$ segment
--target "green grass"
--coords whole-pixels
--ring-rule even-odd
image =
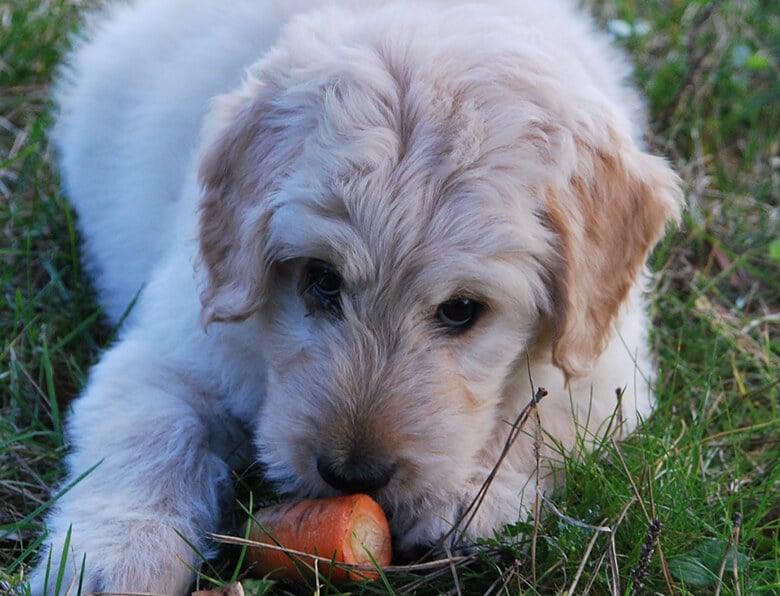
[[[617,19],[641,26],[620,41],[634,58],[637,82],[648,98],[653,124],[647,135],[652,148],[668,156],[685,181],[690,205],[681,228],[654,253],[653,266],[659,273],[654,302],[655,346],[660,359],[659,408],[641,432],[622,444],[606,441],[597,452],[566,460],[567,485],[539,507],[543,516],[508,529],[502,539],[486,541],[482,554],[436,571],[389,575],[389,586],[398,593],[462,593],[630,594],[640,579],[645,585],[635,593],[688,594],[780,594],[780,178],[780,14],[774,1],[594,0],[588,3],[604,26]],[[60,460],[64,450],[61,422],[110,332],[99,323],[99,312],[79,262],[78,243],[68,205],[60,193],[47,142],[49,85],[70,31],[77,27],[85,3],[77,0],[0,0],[0,354],[0,592],[21,585],[34,560],[44,512],[61,476]],[[221,583],[232,579],[236,570],[236,553],[231,551],[203,573]],[[252,593],[285,589],[255,582],[245,586]],[[386,593],[388,586],[378,582],[364,591]]]

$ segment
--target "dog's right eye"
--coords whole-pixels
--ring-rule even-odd
[[[456,333],[460,333],[465,331],[473,325],[483,310],[483,305],[476,301],[465,298],[455,298],[439,305],[437,312],[437,317],[440,323],[451,332]]]
[[[342,280],[338,272],[327,263],[319,261],[311,261],[306,266],[303,281],[303,292],[311,306],[325,310],[331,314],[338,316],[341,312],[341,290]]]

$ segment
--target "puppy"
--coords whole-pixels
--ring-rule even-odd
[[[555,453],[586,444],[609,427],[628,433],[652,408],[653,367],[647,345],[648,320],[641,286],[646,256],[682,207],[678,179],[662,159],[644,153],[639,139],[644,123],[641,102],[624,81],[629,72],[624,60],[568,3],[530,0],[273,2],[254,0],[141,0],[118,4],[93,17],[57,85],[58,119],[53,132],[66,190],[79,216],[86,260],[110,322],[124,321],[118,342],[104,353],[69,416],[66,489],[47,520],[49,543],[33,576],[33,594],[45,593],[45,567],[64,567],[66,583],[82,574],[84,591],[183,593],[202,552],[210,552],[206,534],[219,528],[221,506],[231,499],[230,467],[254,458],[280,491],[294,498],[366,491],[387,511],[398,550],[488,536],[523,515],[536,490],[552,487]],[[549,392],[537,407],[541,428],[530,425],[515,439],[469,523],[459,523],[498,461],[517,418],[540,385]],[[533,435],[545,437],[539,477]]]

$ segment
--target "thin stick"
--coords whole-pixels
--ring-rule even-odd
[[[611,529],[608,549],[611,573],[614,581],[613,590],[613,595],[618,596],[621,592],[621,588],[620,575],[617,557],[617,550],[615,542],[615,535],[619,527],[623,522],[631,506],[637,501],[636,497],[632,497],[624,506]]]
[[[543,397],[547,395],[546,389],[539,386],[530,402],[524,407],[511,426],[509,434],[499,457],[488,476],[481,486],[475,497],[470,504],[462,513],[452,529],[441,538],[444,542],[457,531],[462,536],[473,521],[486,495],[489,488],[496,476],[501,465],[527,422],[529,417]]]
[[[614,531],[610,535],[608,549],[611,573],[612,573],[613,583],[612,590],[613,596],[619,596],[621,592],[621,586],[619,569],[617,555],[617,550],[615,542],[615,535]]]
[[[457,571],[456,564],[451,560],[453,559],[451,551],[448,545],[445,544],[445,551],[448,557],[449,562],[449,566],[452,576],[456,592],[458,596],[462,596],[461,586]]]
[[[648,524],[652,523],[652,518],[644,504],[641,495],[624,459],[614,438],[610,438],[610,441],[613,448],[619,459],[625,473],[643,512]]]
[[[334,563],[332,558],[324,557],[271,544],[262,543],[238,537],[219,534],[209,533],[209,537],[221,543],[242,546],[257,547],[280,551],[287,554],[325,563],[329,565]],[[477,555],[465,555],[443,558],[428,562],[409,565],[389,566],[382,567],[382,571],[423,571],[445,567],[452,564],[459,564],[475,560]],[[374,566],[335,562],[340,567],[364,571],[377,570]]]
[[[599,532],[594,532],[588,544],[585,552],[576,572],[571,585],[568,590],[568,594],[576,594],[575,590],[584,570],[584,568],[589,558],[596,541],[599,536]]]
[[[732,522],[732,534],[725,550],[718,574],[718,580],[714,596],[719,596],[722,588],[725,570],[730,554],[732,557],[732,567],[735,583],[735,591],[738,596],[740,595],[740,590],[738,580],[737,545],[741,526],[741,514],[735,513]]]
[[[659,561],[669,593],[673,593],[673,581],[665,556],[661,542],[659,537],[656,546],[658,553]],[[653,488],[652,476],[648,466],[648,490],[650,502],[651,513],[653,517],[653,520],[659,520],[656,510]]]
[[[735,513],[733,520],[733,531],[732,533],[734,554],[732,564],[732,568],[734,579],[734,587],[737,596],[741,596],[741,589],[739,583],[738,554],[738,548],[741,526],[741,514]]]
[[[602,552],[594,567],[594,572],[591,576],[588,582],[582,590],[582,594],[589,594],[597,578],[597,572],[601,567],[607,557],[608,553],[610,549],[608,548]],[[619,596],[619,592],[618,594],[613,587],[610,591],[613,596]]]
[[[536,556],[541,514],[541,492],[538,481],[541,471],[541,423],[538,408],[535,413],[536,428],[535,426],[534,445],[535,471],[537,480],[534,503],[534,519],[531,548],[532,585],[537,586],[537,565]]]

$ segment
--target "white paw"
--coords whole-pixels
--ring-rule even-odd
[[[161,594],[183,594],[194,578],[191,568],[197,568],[201,558],[172,528],[159,524],[135,523],[124,520],[103,528],[91,527],[73,531],[69,538],[66,532],[54,535],[31,577],[31,596],[48,596],[96,592],[147,592]]]

